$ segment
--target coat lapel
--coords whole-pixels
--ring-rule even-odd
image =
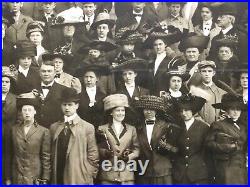
[[[116,134],[112,127],[113,126],[109,124],[108,130],[114,138],[116,142],[116,143],[119,147],[120,143],[119,139],[118,139]]]
[[[33,124],[26,135],[26,139],[28,140],[38,129],[38,127],[37,127]]]
[[[164,128],[165,124],[163,124],[159,121],[156,121],[155,124],[152,134],[151,142],[150,143],[153,150],[158,143],[160,139],[162,134],[164,134]]]

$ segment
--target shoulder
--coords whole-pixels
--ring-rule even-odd
[[[88,131],[94,131],[95,130],[94,126],[90,123],[80,118],[79,123],[78,123],[82,129],[83,128],[84,128]]]
[[[64,72],[60,75],[67,79],[72,79],[73,77],[73,76],[67,73]]]
[[[201,127],[202,128],[207,128],[207,130],[210,126],[207,122],[197,119],[195,119],[195,122],[193,123],[195,123]]]
[[[33,21],[33,19],[31,17],[23,15],[24,14],[19,15],[21,16],[22,20],[25,20],[29,22]]]
[[[105,130],[109,128],[109,124],[105,124],[100,126],[97,128],[100,130]]]
[[[55,131],[61,123],[61,121],[58,121],[54,123],[50,126],[50,131]]]

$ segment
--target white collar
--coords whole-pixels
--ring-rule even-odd
[[[225,34],[230,31],[233,27],[231,24],[230,26],[226,28],[221,30],[223,34]]]
[[[125,87],[128,88],[135,88],[135,83],[133,81],[133,83],[129,85],[130,84],[125,83]]]
[[[213,85],[213,82],[211,82],[207,84],[203,82],[202,82],[205,86],[210,87]]]
[[[193,116],[189,121],[184,121],[185,125],[186,125],[186,129],[189,130],[189,129],[194,122],[194,121],[195,120]]]
[[[22,69],[24,68],[19,65],[18,71],[23,74],[24,74],[26,78],[29,70],[29,68],[25,69]]]
[[[64,122],[69,122],[74,120],[77,115],[77,113],[74,113],[74,114],[68,117],[69,116],[64,116]]]
[[[133,10],[133,14],[139,15],[143,15],[143,9],[142,11],[138,13]]]
[[[156,58],[165,58],[166,56],[166,52],[164,52],[160,54],[156,54]]]
[[[99,41],[104,41],[104,43],[107,39],[107,37],[103,38],[98,38]]]
[[[182,93],[178,90],[179,91],[175,91],[170,88],[169,89],[170,95],[175,98],[183,96],[182,95]]]
[[[96,91],[96,86],[92,87],[86,87],[86,91],[91,91],[89,92],[93,91],[92,92]]]
[[[205,24],[209,25],[212,25],[213,22],[211,18],[210,20],[206,21],[203,21],[203,25],[207,25]]]
[[[41,86],[53,86],[54,82],[54,79],[51,83],[47,84],[47,85],[42,82],[41,81]]]

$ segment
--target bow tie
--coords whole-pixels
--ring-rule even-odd
[[[138,13],[133,13],[134,16],[137,16],[142,17],[142,14],[140,13],[136,14]]]
[[[42,89],[50,89],[52,87],[50,86],[42,86]]]
[[[55,78],[60,78],[60,75],[62,74],[57,74],[56,73]]]
[[[146,125],[154,125],[155,124],[155,120],[146,120]]]

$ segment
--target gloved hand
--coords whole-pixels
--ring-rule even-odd
[[[119,160],[123,160],[124,162],[128,162],[129,158],[128,155],[125,155],[123,154],[119,156],[118,159]]]
[[[104,157],[107,159],[109,159],[113,157],[114,156],[114,152],[111,150],[105,149],[104,153]]]
[[[179,152],[178,151],[178,148],[173,146],[166,142],[168,141],[166,140],[161,139],[159,142],[158,149],[159,150],[169,151],[175,153]]]

